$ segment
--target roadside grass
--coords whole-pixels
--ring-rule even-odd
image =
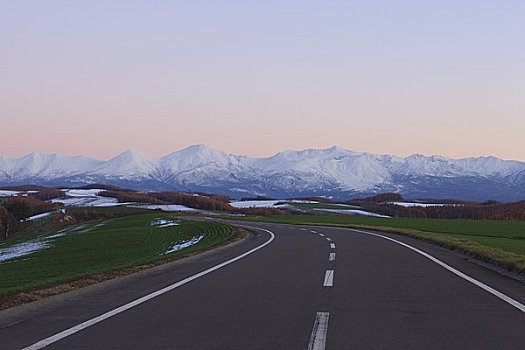
[[[264,217],[239,217],[234,219],[252,221],[297,224],[304,224],[338,226],[373,230],[404,235],[416,238],[435,242],[450,248],[467,252],[481,260],[494,263],[513,271],[525,272],[525,221],[468,220],[446,219],[420,219],[398,218],[383,218],[326,214],[328,215],[287,215]]]
[[[182,220],[178,226],[160,227],[151,225],[155,219],[178,220],[175,215],[163,213],[152,213],[112,219],[97,223],[87,223],[75,226],[63,236],[52,239],[50,248],[40,250],[29,255],[0,263],[0,297],[69,282],[90,276],[147,264],[162,260],[171,259],[175,256],[186,255],[221,244],[233,238],[236,234],[231,226],[221,223]],[[163,254],[178,243],[185,242],[202,235],[202,239],[196,244],[170,254]],[[56,232],[34,235],[24,241],[42,240]],[[23,240],[4,243],[0,248],[6,248]]]

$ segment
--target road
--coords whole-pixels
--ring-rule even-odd
[[[250,223],[253,233],[243,241],[186,259],[55,297],[0,312],[0,349],[40,348],[48,343],[47,349],[365,349],[524,349],[525,338],[525,283],[520,279],[433,244],[401,236],[346,229],[306,226]]]

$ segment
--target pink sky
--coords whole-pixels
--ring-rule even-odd
[[[0,155],[19,156],[32,152],[54,152],[69,155],[83,154],[105,160],[130,147],[158,157],[199,142],[231,153],[265,157],[285,149],[324,148],[335,145],[353,150],[401,155],[417,153],[458,157],[492,155],[507,159],[525,160],[525,41],[521,40],[525,27],[520,15],[525,8],[522,2],[484,3],[467,1],[445,5],[441,2],[400,1],[390,5],[378,1],[317,3],[301,6],[279,2],[211,4],[192,2],[186,4],[130,2],[44,2],[8,2],[0,14],[0,80]]]

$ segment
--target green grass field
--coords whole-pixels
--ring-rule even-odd
[[[481,259],[493,261],[512,270],[525,271],[525,221],[468,220],[437,219],[382,218],[342,215],[282,215],[267,217],[245,217],[237,219],[255,221],[297,224],[313,224],[347,226],[374,229],[403,234],[414,237],[435,241],[455,249],[462,249],[470,252]]]
[[[161,227],[152,225],[152,221],[159,218],[166,219],[176,219],[173,215],[162,213],[151,213],[107,220],[100,224],[94,223],[79,225],[71,229],[63,236],[46,240],[45,238],[57,233],[42,234],[2,244],[0,250],[24,242],[51,242],[49,248],[40,250],[26,256],[0,263],[0,296],[21,292],[70,281],[92,275],[149,263],[183,254],[187,254],[220,244],[234,237],[234,229],[227,224],[192,221],[183,221],[177,226]],[[202,239],[196,244],[170,254],[163,254],[178,243],[185,242],[202,235]]]

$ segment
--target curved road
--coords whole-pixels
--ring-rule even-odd
[[[525,339],[525,283],[517,277],[483,265],[460,254],[429,243],[400,236],[347,229],[291,225],[246,223],[255,229],[248,239],[210,252],[38,302],[0,312],[0,349],[45,349],[370,349],[523,349]]]

